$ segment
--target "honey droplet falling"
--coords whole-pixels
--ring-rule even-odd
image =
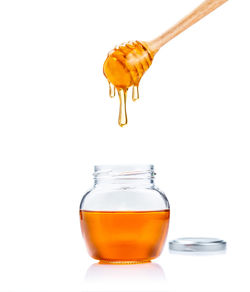
[[[119,89],[118,92],[120,102],[119,117],[118,122],[121,127],[122,127],[127,124],[127,120],[126,105],[127,94],[127,90]]]
[[[115,86],[111,83],[109,81],[109,95],[111,98],[115,97]]]
[[[127,91],[129,87],[133,86],[132,91],[132,100],[135,101],[139,98],[139,91],[138,87],[141,79],[146,70],[151,66],[155,53],[151,50],[146,42],[133,41],[133,42],[124,43],[117,47],[112,50],[108,55],[104,63],[103,68],[103,72],[109,83],[109,93],[110,97],[115,97],[115,90],[117,90],[119,95],[120,102],[119,123],[120,126],[123,126],[127,124],[126,106],[126,101]]]
[[[139,91],[138,86],[133,86],[132,91],[132,100],[135,101],[139,99]]]

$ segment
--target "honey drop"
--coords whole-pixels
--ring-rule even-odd
[[[139,99],[139,91],[138,86],[133,86],[132,91],[132,100],[135,101]]]
[[[122,127],[127,124],[127,120],[126,105],[127,94],[127,90],[121,89],[119,89],[118,92],[120,103],[119,115],[118,124]]]
[[[109,95],[111,98],[115,97],[115,89],[114,85],[110,82],[109,83]]]

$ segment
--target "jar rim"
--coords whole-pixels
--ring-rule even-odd
[[[95,165],[94,168],[94,177],[122,177],[143,176],[147,176],[154,177],[155,175],[154,169],[154,165],[150,164],[113,164],[109,165]]]

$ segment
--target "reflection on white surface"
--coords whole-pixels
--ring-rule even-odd
[[[205,252],[206,251],[197,252],[189,251],[191,252],[183,251],[179,251],[169,250],[169,253],[172,254],[188,256],[211,256],[222,255],[226,254],[226,249],[224,250],[219,251],[215,251]]]
[[[106,265],[97,263],[90,266],[87,271],[85,276],[84,285],[84,291],[136,291],[155,291],[153,292],[162,291],[166,291],[166,280],[164,272],[162,268],[159,264],[154,263],[150,263],[130,265]]]

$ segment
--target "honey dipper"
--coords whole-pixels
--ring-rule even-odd
[[[109,93],[110,97],[114,97],[117,89],[120,101],[119,124],[121,127],[127,124],[126,104],[127,92],[128,88],[132,86],[132,97],[133,101],[137,100],[139,96],[138,86],[141,79],[146,70],[149,68],[152,63],[154,57],[161,47],[165,45],[169,41],[217,8],[228,0],[205,0],[204,2],[176,24],[161,35],[153,40],[148,42],[140,41],[135,41],[124,43],[110,51],[104,63],[103,72],[109,83]]]

